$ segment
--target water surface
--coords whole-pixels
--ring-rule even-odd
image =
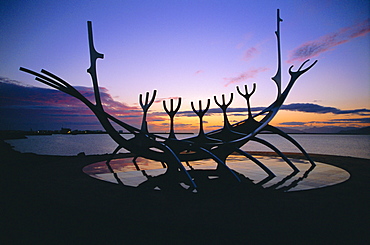
[[[81,152],[83,152],[88,155],[95,154],[104,154],[113,152],[117,145],[107,134],[93,134],[67,135],[55,134],[57,135],[37,136],[30,136],[26,139],[7,140],[7,142],[14,146],[17,151],[24,152],[30,152],[38,154],[51,155],[76,155]],[[370,135],[329,135],[293,134],[292,137],[301,144],[308,153],[312,153],[333,155],[357,157],[370,159]],[[300,152],[295,146],[288,141],[278,135],[266,134],[260,134],[259,137],[273,144],[282,152]],[[254,142],[248,142],[242,149],[248,151],[273,151],[262,144]],[[186,137],[183,134],[178,137]],[[124,149],[120,152],[127,152]],[[129,137],[127,134],[123,137]]]

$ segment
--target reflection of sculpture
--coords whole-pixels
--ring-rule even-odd
[[[268,124],[274,117],[282,105],[295,82],[300,76],[315,65],[316,61],[308,67],[303,69],[308,60],[303,63],[296,71],[292,71],[292,65],[289,70],[290,80],[285,90],[281,93],[281,69],[280,36],[279,26],[281,21],[278,10],[277,19],[277,29],[276,33],[278,44],[278,67],[276,75],[272,78],[277,86],[277,98],[272,104],[256,115],[252,116],[250,105],[250,98],[257,87],[254,83],[252,92],[248,92],[247,85],[244,93],[237,87],[238,93],[246,99],[248,110],[248,118],[235,124],[230,124],[227,115],[227,110],[233,99],[232,93],[227,104],[225,100],[225,95],[222,95],[222,103],[214,96],[215,103],[222,109],[224,120],[224,126],[220,129],[208,133],[204,132],[202,119],[211,104],[209,98],[204,109],[200,100],[197,108],[191,103],[192,108],[199,118],[200,128],[197,136],[181,140],[176,138],[174,130],[174,117],[182,103],[180,98],[175,109],[171,98],[169,108],[163,103],[164,108],[170,118],[170,132],[168,138],[148,132],[146,115],[156,96],[156,90],[150,98],[147,91],[144,101],[140,94],[140,102],[143,112],[142,124],[140,129],[127,124],[121,121],[105,112],[101,102],[96,69],[96,60],[104,56],[96,51],[93,43],[92,24],[88,21],[88,28],[91,66],[87,71],[91,76],[94,89],[96,105],[92,103],[68,83],[50,72],[43,70],[39,73],[21,67],[20,70],[35,76],[37,80],[72,96],[80,100],[92,110],[106,131],[118,145],[113,154],[124,148],[138,156],[166,163],[167,170],[166,175],[177,180],[185,177],[185,181],[196,188],[197,186],[193,179],[183,166],[182,162],[186,162],[205,159],[213,159],[218,165],[217,170],[225,170],[232,177],[239,181],[239,177],[227,165],[226,160],[228,156],[234,152],[241,154],[251,160],[264,170],[271,178],[275,174],[261,162],[240,148],[249,141],[256,141],[274,150],[293,169],[293,174],[299,171],[297,167],[282,153],[274,145],[256,136],[263,130],[277,134],[285,138],[295,145],[309,160],[311,164],[315,165],[303,148],[292,138],[280,130]],[[134,135],[129,139],[124,139],[110,123],[114,122]],[[260,121],[255,120],[257,116],[263,117]]]

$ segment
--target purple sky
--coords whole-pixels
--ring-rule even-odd
[[[234,87],[257,84],[257,89],[252,98],[252,107],[266,107],[276,98],[276,88],[271,78],[276,73],[276,9],[280,8],[282,21],[281,25],[283,89],[289,79],[288,69],[292,64],[298,66],[307,58],[320,60],[316,66],[298,80],[285,105],[305,105],[312,109],[288,109],[276,119],[275,125],[313,126],[312,122],[317,122],[350,126],[369,126],[370,76],[368,71],[370,66],[369,1],[363,1],[220,1],[159,1],[53,1],[3,1],[0,5],[1,21],[0,38],[0,74],[2,86],[0,92],[0,113],[4,119],[0,126],[5,129],[23,128],[59,128],[73,122],[75,127],[96,127],[91,115],[72,100],[64,96],[45,89],[38,90],[29,86],[47,88],[18,70],[20,65],[37,71],[43,68],[58,75],[75,86],[87,91],[91,84],[90,76],[85,72],[89,65],[86,21],[91,20],[93,24],[95,46],[98,52],[104,53],[105,59],[98,61],[99,86],[104,87],[104,98],[109,98],[110,111],[125,118],[128,123],[140,123],[140,112],[137,107],[139,94],[158,89],[157,101],[174,97],[183,97],[182,111],[190,111],[190,102],[236,92]],[[162,113],[161,103],[155,103],[151,112],[156,126],[166,126]],[[236,95],[231,108],[245,108],[245,100]],[[12,98],[4,88],[18,90]],[[322,108],[334,108],[324,113],[317,113]],[[192,124],[186,120],[178,124]],[[217,107],[213,101],[211,108]]]

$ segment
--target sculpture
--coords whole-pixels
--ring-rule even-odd
[[[226,160],[229,155],[236,152],[251,160],[266,172],[269,177],[275,177],[274,173],[261,162],[240,148],[249,141],[255,141],[272,149],[292,168],[293,174],[300,171],[281,151],[268,142],[256,136],[263,130],[277,134],[288,140],[300,150],[314,167],[314,163],[304,149],[291,137],[279,129],[268,124],[275,116],[287,97],[297,79],[315,65],[316,61],[306,68],[303,68],[309,60],[304,61],[297,71],[292,70],[293,66],[289,67],[290,80],[286,88],[281,93],[281,62],[280,39],[280,24],[281,20],[278,9],[277,14],[277,29],[276,34],[278,50],[278,65],[276,74],[272,79],[277,85],[277,98],[272,104],[256,115],[251,115],[250,98],[257,88],[254,83],[252,91],[248,92],[247,86],[244,87],[244,93],[238,86],[236,91],[247,101],[248,118],[235,124],[230,124],[227,115],[227,109],[233,101],[233,93],[226,104],[224,93],[222,97],[222,104],[215,95],[214,100],[223,112],[224,126],[220,129],[205,133],[203,129],[203,117],[210,107],[210,99],[208,99],[204,109],[202,101],[199,101],[198,110],[192,101],[191,104],[192,109],[199,118],[199,135],[181,140],[177,139],[174,130],[174,118],[181,106],[181,97],[174,108],[174,99],[170,99],[169,108],[163,100],[163,106],[170,119],[170,132],[168,137],[150,133],[147,126],[147,113],[155,98],[157,93],[155,89],[150,99],[149,92],[145,94],[145,100],[140,93],[139,100],[143,113],[141,129],[134,127],[105,112],[101,102],[96,69],[96,59],[103,59],[104,55],[96,51],[93,42],[92,23],[88,21],[88,28],[90,59],[90,67],[87,71],[91,77],[93,85],[95,98],[95,105],[86,98],[71,85],[57,76],[43,69],[40,73],[21,67],[21,71],[34,75],[36,80],[70,95],[78,99],[91,109],[105,130],[118,145],[111,156],[116,154],[121,148],[125,148],[136,156],[163,162],[167,168],[166,175],[175,180],[186,178],[187,183],[196,189],[197,185],[184,166],[182,162],[186,162],[205,159],[213,159],[217,164],[217,170],[223,171],[240,183],[240,179],[237,174],[227,166]],[[132,134],[132,138],[126,139],[113,127],[111,120]],[[257,116],[264,116],[260,121],[255,120]],[[106,164],[109,166],[109,159]]]

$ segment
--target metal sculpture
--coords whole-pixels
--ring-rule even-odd
[[[223,128],[205,133],[203,127],[203,118],[210,106],[210,99],[207,100],[205,108],[201,106],[203,101],[199,101],[198,110],[191,101],[191,107],[199,118],[199,132],[197,136],[177,140],[174,129],[174,118],[181,105],[181,97],[178,101],[175,109],[171,98],[169,109],[163,100],[163,106],[170,119],[170,134],[166,137],[148,132],[147,112],[155,99],[157,91],[155,89],[151,97],[147,91],[144,102],[142,93],[138,98],[143,112],[141,128],[137,128],[126,123],[105,112],[101,102],[96,69],[96,59],[103,59],[104,55],[96,51],[93,42],[92,23],[88,21],[88,30],[90,57],[90,67],[87,71],[91,77],[93,85],[95,98],[95,105],[86,98],[71,85],[57,76],[43,69],[40,73],[21,67],[21,71],[34,75],[36,80],[72,96],[78,99],[90,108],[106,131],[118,146],[113,152],[112,157],[123,147],[137,157],[141,157],[162,162],[167,168],[165,175],[178,184],[180,180],[187,183],[196,189],[197,185],[189,172],[184,168],[183,161],[187,164],[191,161],[206,159],[213,159],[217,164],[217,170],[226,174],[240,182],[239,176],[227,166],[227,157],[232,153],[236,152],[251,160],[267,173],[270,179],[276,175],[260,161],[240,148],[250,141],[254,141],[273,149],[292,169],[292,176],[300,171],[285,155],[269,142],[257,137],[261,131],[269,131],[288,140],[300,150],[314,167],[314,163],[304,149],[291,137],[279,129],[268,124],[275,116],[287,97],[297,79],[315,65],[316,61],[306,68],[303,68],[309,60],[304,61],[297,71],[292,70],[293,66],[289,67],[290,80],[286,88],[281,93],[281,62],[280,39],[280,24],[281,20],[278,9],[277,14],[277,29],[276,33],[278,53],[278,63],[276,75],[272,79],[277,85],[277,98],[272,104],[256,115],[252,115],[250,103],[250,98],[257,88],[254,83],[252,91],[248,92],[246,84],[244,93],[237,87],[238,94],[245,98],[247,104],[248,118],[234,124],[230,124],[227,115],[227,109],[233,101],[233,94],[231,93],[229,101],[225,102],[225,95],[222,95],[222,103],[214,96],[215,103],[222,109],[224,121]],[[114,122],[132,134],[132,138],[126,140],[110,122]],[[263,116],[261,120],[257,121],[256,116]],[[109,159],[106,164],[109,166]]]

